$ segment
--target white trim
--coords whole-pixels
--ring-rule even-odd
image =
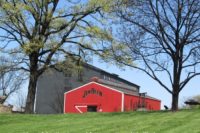
[[[63,114],[65,114],[65,102],[66,98],[65,97],[66,97],[64,93],[64,102],[63,110]]]
[[[88,85],[93,83],[107,88],[108,89],[118,92],[124,94],[123,92],[115,89],[107,86],[105,85],[99,84],[101,83],[94,82],[90,82],[86,84],[79,87],[66,92],[63,94],[66,94],[81,88]]]
[[[83,85],[71,90],[64,93],[65,94],[69,93],[76,90],[81,88],[82,87],[86,86],[92,83],[93,83],[95,82],[90,82],[88,83]]]
[[[75,107],[78,111],[80,113],[84,113],[78,108],[83,108],[88,106],[81,106],[75,105]]]
[[[118,90],[105,85],[103,85],[99,83],[93,82],[94,83],[101,86],[106,87],[108,89],[118,92],[123,94],[123,92]]]
[[[124,112],[124,93],[122,93],[122,99],[121,108],[121,112]]]

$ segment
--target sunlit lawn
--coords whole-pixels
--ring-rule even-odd
[[[185,110],[174,113],[170,112],[139,112],[117,113],[92,113],[82,114],[48,115],[34,115],[12,114],[0,114],[0,133],[167,133],[200,133],[200,110]]]

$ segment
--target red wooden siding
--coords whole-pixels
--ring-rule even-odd
[[[91,106],[92,105],[97,106],[97,112],[117,112],[121,111],[122,99],[122,93],[112,90],[107,87],[106,87],[93,82],[79,88],[67,93],[65,93],[65,107],[64,112],[67,113],[76,113],[86,112],[87,110],[87,106]],[[76,108],[80,108],[79,110]],[[93,92],[91,91],[94,90]],[[81,109],[81,112],[80,111]]]
[[[138,96],[134,96],[126,94],[125,96],[124,105],[124,111],[132,111],[137,109],[137,106],[139,98]]]
[[[148,105],[146,105],[148,110],[160,110],[161,106],[161,101],[153,99],[146,98],[145,100],[147,104]]]
[[[137,109],[138,109],[139,103],[140,102],[141,104],[141,98],[138,97],[140,96],[133,95],[125,94],[124,106],[124,110],[127,111],[133,111]],[[160,101],[155,99],[145,98],[144,102],[145,104],[145,108],[148,110],[160,110],[160,106],[161,102]]]
[[[64,113],[82,113],[87,112],[87,107],[89,106],[93,106],[97,107],[96,110],[98,112],[114,112],[129,111],[133,111],[137,109],[138,108],[139,96],[135,95],[125,94],[122,92],[114,89],[95,82],[90,82],[90,83],[65,93],[64,96],[65,99],[64,104]],[[148,110],[160,110],[160,106],[161,102],[158,100],[149,98],[145,98],[145,103],[147,111]]]

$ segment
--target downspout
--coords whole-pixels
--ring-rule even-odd
[[[124,93],[122,93],[122,99],[121,108],[121,112],[124,112]]]

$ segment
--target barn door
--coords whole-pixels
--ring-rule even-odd
[[[87,112],[97,112],[97,106],[87,106]]]
[[[81,105],[75,105],[75,107],[76,111],[80,113],[91,112],[97,112],[98,108],[97,107],[99,106],[92,104],[83,104]]]

